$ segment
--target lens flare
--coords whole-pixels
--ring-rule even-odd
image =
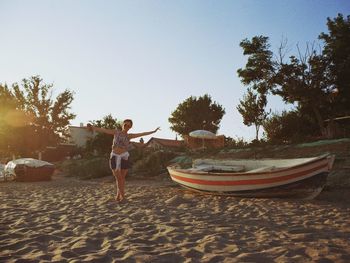
[[[10,110],[4,114],[3,119],[4,123],[10,126],[15,127],[22,127],[30,124],[33,122],[34,118],[31,114],[25,113],[23,111],[17,110]]]

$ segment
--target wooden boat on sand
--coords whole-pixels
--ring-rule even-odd
[[[42,181],[51,180],[51,177],[55,169],[54,165],[48,162],[31,158],[21,158],[23,159],[18,159],[8,162],[5,167],[4,172],[6,178],[11,178],[16,181],[28,182],[29,181]]]
[[[308,158],[286,159],[235,160],[198,159],[193,162],[193,167],[188,169],[183,169],[176,165],[171,165],[167,167],[170,176],[173,181],[187,188],[194,190],[208,193],[230,195],[242,197],[259,197],[263,198],[276,197],[298,198],[311,199],[317,196],[322,190],[327,181],[327,177],[333,165],[335,157],[334,155],[323,155],[318,157]]]

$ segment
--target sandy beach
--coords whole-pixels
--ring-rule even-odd
[[[110,178],[91,181],[81,181],[56,176],[52,181],[33,183],[0,183],[0,203],[0,262],[82,262],[86,261],[103,262],[350,262],[350,206],[340,193],[324,192],[315,200],[245,199],[230,197],[205,195],[194,193],[179,187],[168,180],[127,180],[127,201],[117,204],[113,199],[114,187]]]

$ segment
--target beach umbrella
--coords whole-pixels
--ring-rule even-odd
[[[196,130],[191,132],[190,131],[189,136],[197,138],[206,139],[216,139],[216,135],[213,133],[209,131],[205,130]]]
[[[196,130],[191,132],[190,131],[189,136],[196,138],[198,138],[202,139],[202,148],[204,148],[204,140],[207,139],[215,139],[217,138],[216,135],[212,132],[205,130]]]

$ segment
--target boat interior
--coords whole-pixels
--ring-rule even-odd
[[[236,160],[228,159],[224,160],[214,159],[197,159],[193,161],[192,168],[190,168],[191,171],[208,172],[218,173],[223,172],[223,173],[232,172],[232,173],[239,172],[249,173],[266,172],[278,170],[303,164],[321,158],[319,157],[314,157],[312,158],[307,158],[285,159],[262,159],[256,160],[252,159],[242,160]]]

